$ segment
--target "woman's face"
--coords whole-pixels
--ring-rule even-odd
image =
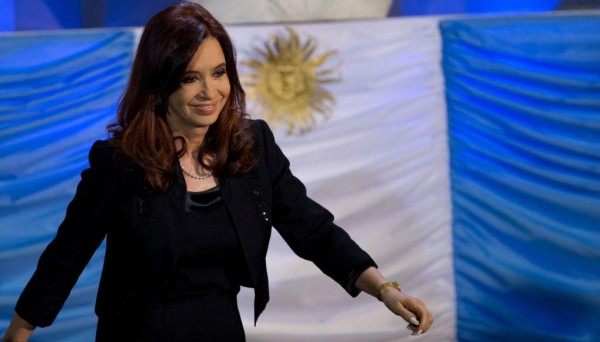
[[[208,35],[200,45],[187,66],[179,88],[169,96],[168,105],[167,123],[174,133],[196,128],[207,128],[216,121],[227,101],[230,91],[230,85],[226,71],[225,58],[221,47],[217,39]]]

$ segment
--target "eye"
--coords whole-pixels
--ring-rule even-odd
[[[186,75],[183,77],[181,82],[184,84],[190,84],[195,82],[199,80],[199,79],[198,75],[190,74],[188,75]]]
[[[217,79],[223,77],[225,74],[226,76],[226,69],[224,68],[220,68],[213,73],[213,77]]]

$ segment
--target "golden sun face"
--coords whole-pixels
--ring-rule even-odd
[[[326,120],[329,116],[331,107],[335,102],[333,95],[322,86],[327,83],[339,82],[341,78],[338,72],[339,64],[330,68],[323,67],[330,57],[338,53],[332,50],[313,58],[313,54],[316,49],[316,42],[310,38],[301,44],[298,33],[291,28],[287,28],[289,38],[282,35],[274,35],[270,40],[265,42],[263,48],[254,48],[260,57],[247,59],[242,62],[253,71],[243,75],[244,83],[252,111],[264,117],[270,123],[275,125],[284,124],[287,128],[287,133],[291,134],[297,129],[302,133],[314,128],[317,122],[316,115],[320,115]]]

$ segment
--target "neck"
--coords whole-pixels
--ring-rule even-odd
[[[185,130],[173,131],[173,136],[179,136],[185,139],[186,143],[186,149],[185,153],[197,160],[199,151],[204,141],[205,136],[208,130],[208,127],[203,127],[199,128]],[[182,146],[176,146],[179,148]]]

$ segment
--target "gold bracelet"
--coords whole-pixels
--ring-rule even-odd
[[[398,283],[399,282],[393,281],[388,281],[390,282],[386,282],[379,285],[376,290],[376,293],[378,300],[382,301],[381,297],[381,293],[383,289],[390,287],[394,287],[395,288],[399,291],[401,291],[401,289]]]

